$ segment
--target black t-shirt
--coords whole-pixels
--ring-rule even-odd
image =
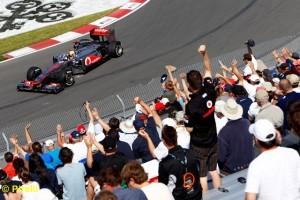
[[[91,169],[87,168],[88,177],[89,176],[98,176],[102,170],[108,167],[111,167],[115,169],[120,172],[125,164],[129,161],[128,160],[125,156],[125,155],[119,152],[116,153],[112,155],[104,155],[100,153],[97,153],[93,155],[93,164]]]
[[[190,95],[191,99],[186,106],[186,114],[188,118],[188,123],[185,125],[188,127],[192,127],[193,129],[191,136],[191,144],[200,147],[204,147],[208,148],[214,145],[217,141],[217,137],[216,126],[214,116],[214,107],[217,95],[213,86],[211,78],[205,78],[203,83],[203,87],[201,88],[199,92]]]
[[[175,199],[176,200],[192,200],[201,199],[202,195],[202,189],[200,183],[200,175],[199,168],[200,170],[199,162],[190,150],[184,149],[179,146],[177,146],[169,150],[168,156],[163,159],[159,164],[159,176],[158,180],[163,183],[167,185],[169,183],[170,177],[173,177],[172,180],[175,181],[175,187],[172,193]]]

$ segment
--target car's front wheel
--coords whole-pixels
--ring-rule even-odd
[[[74,85],[75,81],[72,71],[66,71],[64,77],[64,84],[66,87],[70,87],[70,86]]]

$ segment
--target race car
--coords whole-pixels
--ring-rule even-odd
[[[27,79],[20,82],[17,86],[17,91],[26,91],[50,93],[58,93],[66,87],[72,86],[75,82],[74,75],[88,72],[89,70],[113,57],[119,57],[123,55],[123,49],[121,45],[121,42],[116,40],[114,30],[99,28],[95,28],[90,31],[90,35],[91,39],[82,39],[75,42],[72,50],[67,53],[63,53],[53,57],[53,63],[51,66],[44,70],[36,66],[30,67],[27,72]]]
[[[121,42],[116,40],[114,30],[101,28],[95,28],[90,31],[90,39],[81,39],[75,42],[72,50],[67,53],[63,53],[57,56],[53,56],[53,63],[61,61],[67,58],[72,61],[73,65],[72,64],[73,70],[73,74],[80,74],[85,73],[96,66],[110,59],[110,58],[119,57],[123,55],[123,49],[121,45]]]
[[[56,94],[63,90],[64,90],[65,87],[69,87],[73,85],[75,81],[72,71],[72,63],[68,61],[63,61],[61,62],[57,62],[52,65],[46,69],[42,71],[40,67],[34,66],[30,67],[27,72],[27,80],[24,80],[17,84],[17,90],[20,91],[27,91],[36,92],[51,93]]]

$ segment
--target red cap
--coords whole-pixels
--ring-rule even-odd
[[[79,124],[78,126],[77,124],[77,131],[81,134],[85,134],[86,133],[86,129],[84,125],[83,124]]]
[[[165,110],[165,105],[163,103],[159,102],[155,104],[155,107],[156,111],[161,111]]]

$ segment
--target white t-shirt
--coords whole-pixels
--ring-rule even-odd
[[[177,134],[177,138],[178,146],[179,144],[182,148],[189,149],[190,147],[190,134],[186,129],[185,127],[178,126],[176,129]]]
[[[22,185],[21,188],[22,200],[37,200],[37,195],[40,190],[40,187],[38,183],[34,181],[33,182],[27,183]]]
[[[277,147],[277,148],[263,152],[255,159],[251,162],[248,170],[247,181],[245,192],[252,193],[256,193],[258,200],[300,200],[300,158],[298,154],[295,150],[288,148],[281,147]]]
[[[255,99],[256,91],[259,86],[260,88],[260,85],[253,85],[249,83],[245,80],[242,82],[242,85],[246,90],[248,94],[248,97],[251,98],[252,101],[256,100]]]
[[[63,146],[68,148],[71,149],[74,155],[73,154],[73,158],[72,162],[74,163],[78,163],[81,160],[85,159],[87,156],[87,148],[84,141],[80,141],[82,142],[78,142],[74,144],[69,144],[65,143]]]
[[[251,66],[250,68],[249,64],[247,64],[244,69],[243,71],[243,75],[246,76],[253,74],[252,73]],[[252,62],[255,70],[257,70],[258,66],[258,65],[257,61],[253,55],[251,55],[252,59]]]
[[[259,112],[261,108],[257,103],[258,102],[253,102],[250,106],[248,112],[249,119],[250,118],[255,119],[255,118]]]
[[[157,183],[155,182],[148,185],[141,188],[141,189],[145,194],[148,200],[159,200],[157,199],[166,200],[174,200],[174,198],[169,190],[167,186],[162,183]]]

